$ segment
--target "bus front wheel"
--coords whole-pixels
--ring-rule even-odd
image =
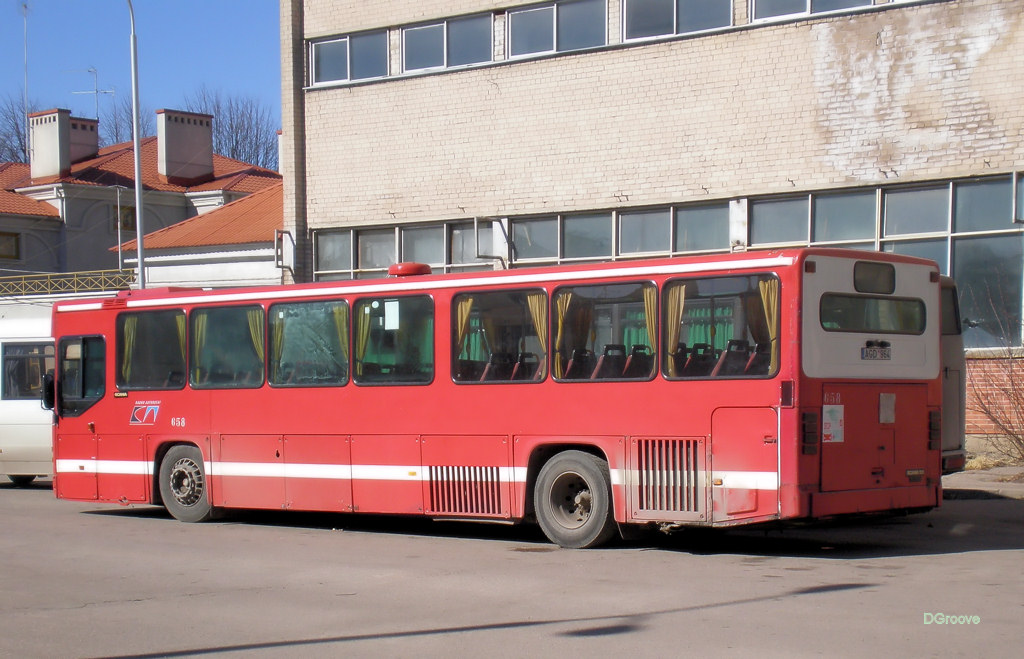
[[[589,548],[603,544],[616,532],[616,526],[612,511],[612,494],[607,462],[591,454],[580,451],[570,450],[557,454],[544,465],[537,478],[534,495],[536,517],[545,535],[553,542],[564,548]]]
[[[161,463],[159,479],[160,493],[165,507],[174,518],[184,522],[202,522],[211,519],[212,515],[205,470],[201,451],[197,447],[188,445],[176,445],[169,449]]]

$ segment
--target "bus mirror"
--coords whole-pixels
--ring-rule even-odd
[[[54,408],[55,400],[55,381],[53,372],[49,372],[44,375],[42,386],[41,404],[44,409],[52,410]]]

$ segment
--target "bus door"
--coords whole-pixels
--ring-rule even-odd
[[[717,408],[712,417],[711,451],[712,518],[714,522],[738,519],[768,518],[779,515],[779,479],[778,474],[779,428],[777,411],[772,408]]]
[[[966,395],[966,365],[961,321],[958,305],[958,295],[955,283],[951,277],[941,277],[941,344],[943,381],[942,410],[942,470],[944,474],[953,473],[963,470],[966,462],[965,439]]]
[[[68,337],[61,339],[58,345],[56,412],[58,419],[54,440],[55,478],[54,492],[61,498],[93,500],[97,498],[97,473],[98,447],[97,418],[90,412],[95,404],[101,400],[105,392],[105,343],[102,337]]]

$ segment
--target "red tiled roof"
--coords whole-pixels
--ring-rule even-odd
[[[19,182],[27,178],[29,174],[29,165],[21,163],[0,163],[0,214],[59,218],[59,212],[57,208],[47,203],[35,200],[10,190]]]
[[[243,198],[202,214],[144,236],[144,249],[152,249],[247,244],[273,241],[277,229],[283,228],[283,184],[278,180],[273,184]],[[126,250],[136,250],[136,243],[133,239],[121,247]]]
[[[276,172],[217,154],[213,155],[213,180],[190,186],[171,183],[158,174],[158,143],[156,137],[147,137],[140,140],[141,157],[140,162],[144,189],[177,192],[210,191],[220,190],[246,192],[252,192],[281,181],[281,176]],[[54,176],[31,179],[26,164],[23,177],[4,188],[21,187],[59,183],[106,186],[119,185],[134,187],[134,158],[132,141],[102,148],[94,158],[74,163],[68,176]]]

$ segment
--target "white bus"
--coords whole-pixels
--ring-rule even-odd
[[[942,276],[941,281],[941,356],[943,367],[942,453],[942,474],[954,473],[964,470],[966,461],[965,439],[966,391],[966,367],[961,318],[959,313],[957,289],[953,278]]]
[[[0,301],[0,416],[0,472],[17,486],[29,485],[36,477],[52,475],[52,412],[41,407],[40,398],[43,376],[54,368],[54,344],[51,335],[51,320],[52,300],[28,301]]]

